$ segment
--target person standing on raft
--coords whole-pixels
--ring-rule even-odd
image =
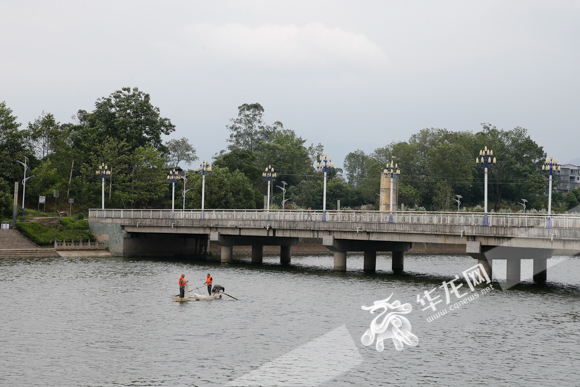
[[[212,294],[212,278],[210,274],[208,272],[207,278],[205,283],[207,286],[209,295],[211,296]]]
[[[179,279],[179,296],[180,298],[184,298],[185,294],[185,284],[189,282],[184,279],[184,275],[183,273]]]

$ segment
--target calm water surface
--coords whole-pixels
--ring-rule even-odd
[[[144,259],[108,258],[14,259],[0,260],[0,386],[223,386],[269,362],[344,325],[363,362],[328,381],[323,386],[435,385],[446,386],[580,386],[580,259],[560,257],[551,261],[556,264],[548,269],[549,286],[539,287],[527,281],[515,289],[504,291],[496,284],[497,289],[431,322],[425,319],[433,313],[422,312],[416,296],[435,288],[472,266],[476,261],[464,256],[406,256],[407,275],[395,276],[390,272],[390,260],[379,256],[376,275],[362,274],[362,256],[348,256],[348,273],[332,273],[332,257],[294,257],[290,267],[279,267],[276,257],[266,258],[264,266],[251,266],[248,259],[226,266],[215,263]],[[414,307],[407,316],[420,343],[399,352],[386,340],[384,353],[363,345],[360,339],[375,316],[360,308],[390,296]],[[240,302],[229,298],[213,301],[178,303],[168,298],[178,293],[177,280],[182,272],[194,287],[202,284],[208,272]],[[506,270],[497,264],[494,274],[501,280]],[[531,276],[531,267],[523,266],[523,275]],[[333,354],[321,352],[319,356],[332,359]]]

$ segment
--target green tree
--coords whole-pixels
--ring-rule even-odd
[[[168,135],[174,131],[175,127],[168,118],[161,117],[159,108],[152,105],[149,94],[143,92],[136,88],[125,87],[113,93],[107,97],[99,98],[95,104],[95,110],[89,113],[83,110],[78,111],[77,117],[80,123],[78,129],[93,134],[97,141],[101,142],[111,138],[126,142],[132,150],[149,145],[159,150],[166,151],[161,139],[161,135]]]
[[[190,144],[187,138],[184,137],[180,139],[173,139],[167,142],[166,146],[168,150],[167,153],[167,161],[168,165],[174,167],[178,167],[181,161],[183,161],[188,164],[192,163],[198,159],[195,148]]]
[[[261,203],[261,195],[256,195],[256,192],[245,175],[238,170],[231,172],[226,168],[221,168],[214,165],[212,168],[212,173],[206,175],[205,190],[205,209],[252,209],[256,208],[257,201]],[[187,208],[201,208],[202,179],[201,175],[196,175],[193,179],[191,195],[191,200],[187,202]]]
[[[238,107],[238,117],[229,120],[233,123],[225,127],[231,132],[228,141],[231,145],[227,146],[229,150],[238,149],[247,150],[251,152],[255,151],[258,145],[262,142],[267,142],[277,129],[283,128],[283,124],[277,121],[272,125],[266,124],[263,117],[264,109],[258,102],[251,104],[244,104]]]
[[[351,152],[346,156],[343,164],[346,175],[347,180],[349,184],[353,187],[359,187],[364,179],[366,179],[369,173],[368,169],[368,165],[369,156],[366,155],[365,152],[359,149],[353,152]]]
[[[13,115],[12,110],[7,106],[5,102],[0,102],[0,177],[4,177],[8,181],[13,182],[22,178],[22,168],[14,161],[19,160],[24,161],[24,156],[30,157],[31,165],[36,161],[32,158],[28,132],[19,130],[20,125],[17,121],[17,117]]]

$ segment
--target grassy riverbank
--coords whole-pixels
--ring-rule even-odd
[[[68,217],[64,218],[35,218],[33,220],[17,222],[16,229],[39,246],[52,246],[55,240],[78,241],[96,241],[95,237],[89,230],[87,221],[83,220],[77,220]]]

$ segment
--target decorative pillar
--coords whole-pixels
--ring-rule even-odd
[[[221,246],[221,262],[224,263],[230,263],[232,262],[233,250],[233,246]]]
[[[533,279],[535,283],[541,284],[545,283],[547,279],[547,259],[534,259],[533,262]]]
[[[403,272],[404,270],[404,252],[400,251],[393,251],[392,254],[392,269],[394,273],[398,274]]]
[[[345,251],[337,251],[339,252],[334,252],[334,271],[346,271],[346,266],[347,256],[346,258],[347,252]]]
[[[520,283],[521,277],[521,259],[517,258],[513,258],[511,259],[507,259],[506,268],[506,274],[507,286],[510,287],[514,286]]]
[[[263,260],[263,246],[261,245],[252,245],[252,259],[251,263],[254,264],[262,264]]]
[[[280,263],[283,264],[290,264],[291,262],[291,246],[281,246],[280,253]]]
[[[376,270],[376,251],[366,251],[365,249],[364,254],[364,272],[375,272]]]

